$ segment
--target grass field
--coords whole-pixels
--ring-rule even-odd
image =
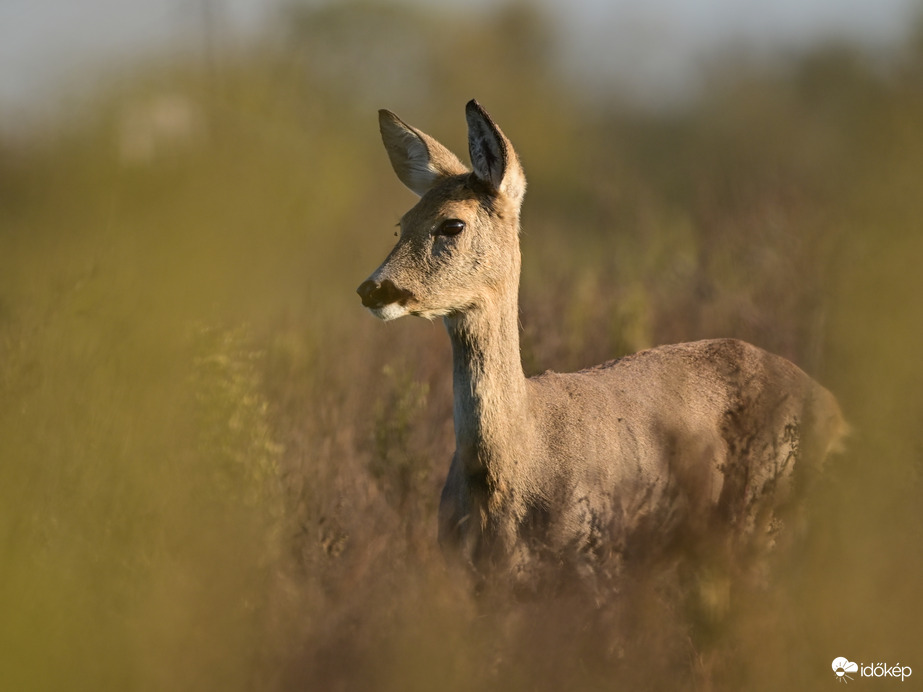
[[[520,9],[459,26],[464,39],[433,35],[431,14],[372,7],[304,12],[284,36],[223,55],[210,66],[185,57],[140,64],[72,110],[62,107],[55,129],[33,138],[0,143],[0,688],[12,690],[423,690],[814,689],[831,683],[832,658],[908,665],[923,676],[923,505],[920,498],[923,469],[923,271],[923,39],[908,45],[884,71],[847,46],[825,46],[775,68],[721,75],[689,108],[658,115],[572,91],[541,52],[542,18]],[[576,369],[662,342],[737,336],[792,359],[836,393],[853,428],[848,450],[807,501],[810,526],[800,546],[779,555],[769,586],[758,593],[742,588],[722,622],[670,610],[656,595],[657,575],[624,597],[627,605],[609,623],[562,602],[505,604],[486,614],[443,564],[435,542],[435,506],[453,448],[449,346],[442,324],[411,320],[380,324],[362,309],[353,291],[391,249],[394,223],[415,200],[394,177],[378,138],[375,109],[387,106],[464,155],[463,103],[476,95],[518,146],[530,183],[523,216],[522,353],[527,372]],[[379,75],[385,57],[413,76],[396,82]]]

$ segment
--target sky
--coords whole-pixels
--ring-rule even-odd
[[[749,53],[759,56],[800,49],[824,40],[845,39],[864,45],[872,52],[898,43],[921,16],[922,3],[917,0],[579,0],[577,11],[567,18],[568,30],[576,39],[566,44],[574,47],[570,59],[589,78],[617,79],[641,97],[646,88],[656,94],[682,93],[695,86],[702,60],[711,57],[721,48],[745,46]],[[564,5],[550,2],[551,7]]]
[[[831,36],[842,36],[877,47],[899,40],[922,6],[917,0],[637,0],[536,0],[548,9],[563,34],[567,65],[588,79],[615,80],[639,92],[680,93],[695,81],[697,62],[717,46],[733,43],[761,51],[800,46]],[[74,77],[130,59],[132,55],[203,42],[206,10],[210,7],[224,33],[256,31],[285,0],[0,0],[0,113],[25,108],[65,87]],[[490,0],[437,0],[443,3],[489,6]]]

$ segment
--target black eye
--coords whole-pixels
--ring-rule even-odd
[[[463,231],[466,225],[464,221],[457,219],[447,219],[440,224],[436,231],[435,235],[453,236],[457,235]]]

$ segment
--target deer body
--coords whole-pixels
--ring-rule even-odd
[[[443,318],[452,343],[456,449],[439,505],[439,538],[448,556],[460,559],[479,575],[501,572],[526,585],[550,566],[563,574],[572,571],[595,579],[616,573],[624,556],[695,527],[724,523],[730,536],[766,532],[774,506],[784,499],[798,457],[823,458],[843,426],[835,398],[789,361],[740,341],[726,339],[662,346],[576,373],[525,377],[521,366],[518,325],[519,213],[526,182],[512,145],[478,104],[471,101],[466,108],[473,173],[439,143],[385,111],[379,112],[382,136],[397,175],[422,199],[402,218],[400,240],[386,260],[358,290],[364,305],[383,320],[410,314]]]

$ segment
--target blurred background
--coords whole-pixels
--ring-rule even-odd
[[[920,497],[923,468],[923,271],[923,12],[910,0],[733,1],[426,3],[211,0],[115,1],[3,0],[0,20],[0,688],[14,690],[104,689],[417,690],[813,689],[832,684],[832,658],[907,665],[923,677],[923,502]],[[653,589],[620,608],[616,627],[596,629],[559,604],[514,605],[488,618],[444,569],[435,541],[435,506],[453,448],[448,340],[441,325],[411,319],[383,325],[362,309],[354,290],[391,249],[394,224],[415,200],[396,180],[379,140],[375,109],[389,108],[467,158],[463,107],[472,96],[485,105],[517,147],[530,182],[523,215],[522,345],[526,372],[575,369],[661,343],[722,336],[740,337],[793,360],[838,395],[854,431],[847,450],[807,499],[808,530],[798,546],[779,553],[769,583],[757,592],[740,587],[725,618],[674,610]]]

